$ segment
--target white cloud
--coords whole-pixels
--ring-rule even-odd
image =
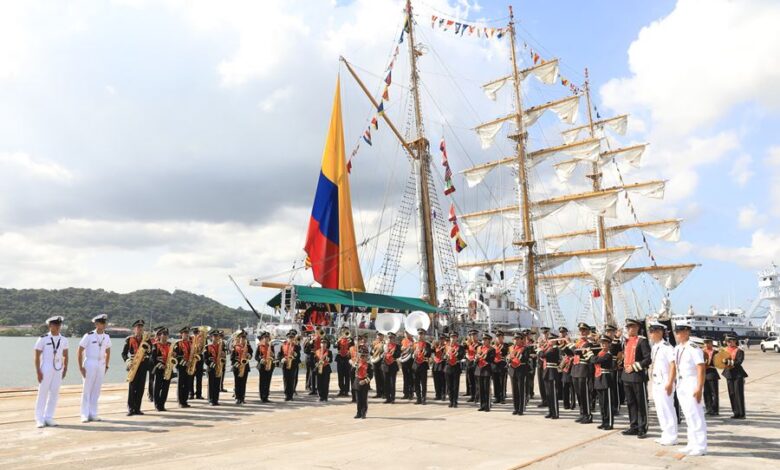
[[[259,104],[260,109],[266,112],[271,112],[275,109],[276,105],[288,99],[291,95],[293,90],[291,86],[285,86],[285,87],[276,89],[270,94],[262,100]]]
[[[752,162],[752,157],[748,154],[741,154],[734,162],[730,174],[739,186],[745,186],[754,174],[751,166]]]
[[[21,152],[16,152],[12,153],[0,153],[0,174],[13,175],[14,179],[23,178],[30,178],[40,180],[59,182],[66,182],[72,180],[73,176],[72,172],[65,168],[54,162],[33,159],[29,154]]]
[[[771,213],[776,216],[780,216],[780,144],[769,148],[765,162],[769,167],[771,172],[770,185],[769,183],[771,206],[772,208]]]
[[[780,35],[776,34],[776,26],[780,21],[780,3],[762,0],[729,1],[725,0],[679,0],[673,12],[641,30],[628,52],[631,77],[610,80],[601,90],[606,106],[615,109],[627,106],[649,108],[654,122],[666,132],[682,135],[715,123],[729,114],[735,105],[748,102],[776,111],[780,106],[780,96],[776,92],[776,84],[780,78],[780,64],[777,52],[780,48]]]
[[[780,259],[780,233],[774,233],[759,229],[752,234],[750,246],[738,247],[727,247],[719,245],[704,248],[700,251],[704,256],[723,261],[733,262],[742,267],[753,269],[761,269],[766,267],[771,261]]]
[[[738,226],[743,229],[749,229],[761,226],[766,223],[768,219],[766,215],[759,213],[755,206],[753,204],[740,208],[738,214]]]

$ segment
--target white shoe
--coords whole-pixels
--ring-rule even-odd
[[[678,452],[686,454],[692,451],[693,450],[689,447],[687,446],[679,450],[678,451]]]
[[[81,416],[81,421],[82,423],[86,423],[90,421],[90,419],[89,418],[85,416]]]
[[[706,455],[706,450],[703,450],[697,449],[695,450],[690,450],[692,451],[688,452],[688,456],[702,456]]]
[[[59,425],[52,419],[48,419],[50,420],[45,420],[45,424],[48,426],[53,427],[55,427]]]
[[[677,445],[678,440],[668,441],[661,438],[657,438],[659,439],[655,439],[655,442],[662,446],[670,446]]]
[[[41,421],[37,421],[36,423],[36,427],[39,428],[44,428],[46,425],[46,423]]]

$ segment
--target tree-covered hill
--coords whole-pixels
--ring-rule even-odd
[[[135,319],[143,318],[148,324],[163,325],[176,330],[183,325],[207,325],[223,328],[234,328],[238,325],[253,324],[256,320],[251,311],[231,308],[205,296],[178,290],[171,293],[164,290],[141,290],[125,294],[102,290],[71,288],[59,290],[33,289],[0,289],[0,325],[42,325],[47,318],[54,315],[63,315],[69,328],[69,334],[78,334],[91,329],[91,318],[100,313],[107,313],[110,327],[129,327]]]

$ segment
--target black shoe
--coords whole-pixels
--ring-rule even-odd
[[[201,400],[205,398],[201,395],[196,395],[195,398],[197,399],[201,399]]]
[[[144,412],[140,411],[141,410],[136,410],[135,413],[137,415],[144,415]]]
[[[605,426],[601,429],[606,430],[611,430],[614,428],[611,426]]]
[[[450,402],[448,405],[449,408],[452,408],[453,406],[452,402],[451,404]]]
[[[621,432],[621,434],[626,435],[638,435],[639,433],[640,432],[636,429],[632,429],[630,428]]]
[[[593,422],[592,418],[587,418],[580,421],[580,424],[591,424]]]
[[[131,416],[135,415],[135,412],[133,411],[128,411],[126,415],[127,416]]]
[[[736,419],[742,420],[746,419],[746,416],[745,415],[741,415],[735,418]]]
[[[551,419],[559,419],[559,416],[555,415],[556,416],[552,416]]]
[[[307,395],[317,395],[318,393],[316,391],[312,391]]]
[[[468,403],[473,403],[477,401],[473,398],[469,398],[471,399],[467,400]]]
[[[596,427],[599,429],[604,429],[604,426],[606,425],[602,424]]]
[[[543,402],[539,404],[537,404],[537,408],[544,408],[550,406],[547,403]]]
[[[579,416],[576,420],[575,418],[575,422],[580,423],[582,422],[584,418],[583,416]]]
[[[553,418],[552,417],[552,415],[550,414],[548,414],[543,417],[547,419]]]
[[[454,408],[458,408],[458,403],[454,403],[453,406]]]
[[[366,419],[366,414],[363,414],[361,417],[361,419]]]
[[[427,399],[423,398],[425,399],[423,399],[421,404],[423,405],[427,405]]]
[[[360,419],[361,417],[361,413],[360,415],[359,413],[355,415],[354,418],[355,419]]]
[[[640,431],[639,433],[638,431],[637,438],[639,439],[643,439],[647,438],[647,433],[644,431]]]
[[[512,413],[513,415],[517,415],[519,412],[516,410],[515,409]]]
[[[268,403],[271,401],[267,399],[264,399],[260,401],[263,403]]]

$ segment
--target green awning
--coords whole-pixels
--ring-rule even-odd
[[[335,305],[347,306],[357,309],[369,310],[375,308],[382,311],[409,312],[418,310],[428,313],[447,313],[447,311],[433,306],[418,298],[385,295],[372,293],[355,292],[333,289],[296,285],[286,289],[286,296],[289,297],[291,288],[295,290],[296,308],[302,310],[311,306],[320,305],[324,310],[326,305],[335,310]],[[279,308],[281,301],[281,292],[266,303],[273,308]]]

